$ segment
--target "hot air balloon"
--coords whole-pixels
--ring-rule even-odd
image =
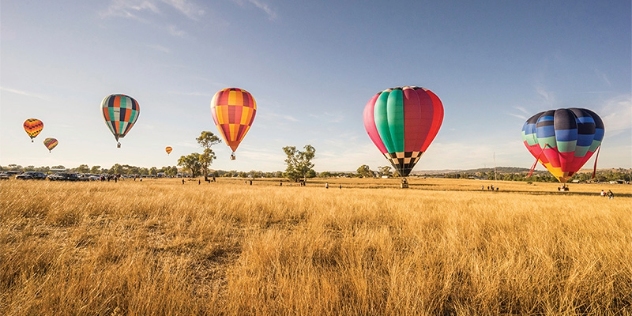
[[[173,150],[172,147],[168,146],[165,148],[165,151],[167,152],[168,156],[172,151]]]
[[[40,133],[43,129],[44,125],[42,121],[38,119],[32,118],[28,118],[23,124],[23,126],[25,131],[31,139],[32,143],[35,137],[40,134]]]
[[[43,142],[46,147],[49,151],[50,152],[52,152],[52,148],[53,150],[58,144],[58,140],[54,138],[46,138]]]
[[[370,138],[380,151],[398,172],[401,177],[407,177],[437,134],[441,126],[444,114],[442,102],[434,93],[425,88],[414,86],[405,86],[388,89],[378,93],[366,104],[363,115],[365,128]]]
[[[568,108],[541,112],[528,119],[524,124],[522,130],[523,142],[531,154],[537,159],[531,171],[539,161],[560,183],[566,183],[592,156],[597,150],[597,156],[605,131],[604,125],[600,117],[590,110],[579,108]],[[597,158],[593,169],[596,170]]]
[[[252,125],[256,114],[257,108],[256,102],[250,93],[243,89],[237,88],[226,88],[217,92],[214,96],[211,102],[211,110],[214,122],[223,138],[224,142],[232,149],[231,160],[235,160],[235,152]]]
[[[117,148],[120,148],[119,138],[123,138],[132,128],[139,116],[140,110],[138,102],[131,97],[121,94],[115,94],[105,97],[101,103],[101,108],[106,124],[114,136],[117,142]]]

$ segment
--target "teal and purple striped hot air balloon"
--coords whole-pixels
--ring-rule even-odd
[[[431,91],[425,88],[414,86],[406,86],[387,89],[378,93],[367,103],[364,109],[364,126],[370,138],[402,178],[408,176],[422,155],[434,139],[440,129],[444,115],[443,105],[438,97]]]
[[[131,97],[121,94],[113,94],[104,98],[101,104],[102,113],[106,124],[114,136],[117,142],[117,148],[120,148],[119,138],[123,138],[132,128],[139,116],[140,110],[138,102]]]

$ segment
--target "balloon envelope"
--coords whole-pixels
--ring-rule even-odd
[[[172,147],[168,146],[165,148],[165,152],[166,150],[167,154],[170,154],[172,151],[173,150]]]
[[[36,136],[40,134],[43,129],[44,125],[42,121],[38,119],[32,118],[28,118],[23,124],[23,126],[25,131],[31,139],[33,142],[33,140]]]
[[[238,88],[226,88],[217,92],[214,96],[211,102],[211,110],[213,119],[225,143],[235,152],[249,130],[254,120],[257,109],[256,101],[248,91]]]
[[[131,97],[121,94],[114,94],[105,97],[101,103],[101,109],[106,124],[118,142],[119,138],[123,138],[132,128],[139,116],[140,110],[138,102]]]
[[[58,143],[57,139],[53,138],[46,138],[43,142],[46,147],[49,151],[50,152],[52,152],[52,148],[53,150],[58,144]]]
[[[605,133],[604,125],[600,117],[591,110],[579,108],[569,108],[541,112],[531,117],[523,124],[522,133],[523,143],[532,155],[555,177],[562,183],[566,183],[591,157],[600,146]]]
[[[409,175],[415,165],[434,139],[440,129],[444,114],[443,106],[439,98],[432,92],[425,88],[414,86],[405,86],[385,90],[376,94],[365,106],[363,115],[365,129],[373,142],[401,176],[405,177]]]

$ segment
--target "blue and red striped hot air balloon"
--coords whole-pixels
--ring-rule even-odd
[[[114,136],[117,142],[117,148],[120,148],[119,138],[123,138],[132,128],[139,116],[140,110],[138,102],[131,97],[121,94],[113,94],[104,98],[101,104],[102,113],[106,124]]]
[[[532,168],[539,162],[556,178],[562,183],[566,183],[592,156],[600,148],[605,132],[604,124],[599,116],[591,110],[579,108],[569,108],[541,112],[528,119],[524,124],[522,130],[523,142],[531,154],[536,158],[536,162]],[[597,158],[595,160],[593,175],[596,168]]]
[[[444,109],[441,101],[433,92],[425,88],[414,86],[405,86],[388,89],[378,93],[366,104],[363,115],[365,129],[373,142],[402,177],[407,177],[436,136],[441,126],[444,115]]]

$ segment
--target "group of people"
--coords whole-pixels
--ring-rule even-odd
[[[498,191],[499,189],[498,187],[494,187],[494,185],[490,185],[492,186],[487,186],[487,190],[494,191]],[[483,186],[482,185],[481,190],[485,190],[485,186]]]
[[[122,179],[122,176],[119,174],[113,175],[107,174],[103,174],[99,176],[99,180],[103,182],[104,181],[108,181],[112,180],[115,182],[116,182],[120,179]],[[135,181],[135,178],[134,179]]]
[[[614,193],[610,190],[607,191],[609,192],[605,192],[604,190],[601,190],[601,194],[600,192],[601,197],[606,197],[606,195],[609,199],[613,199],[614,197]]]

